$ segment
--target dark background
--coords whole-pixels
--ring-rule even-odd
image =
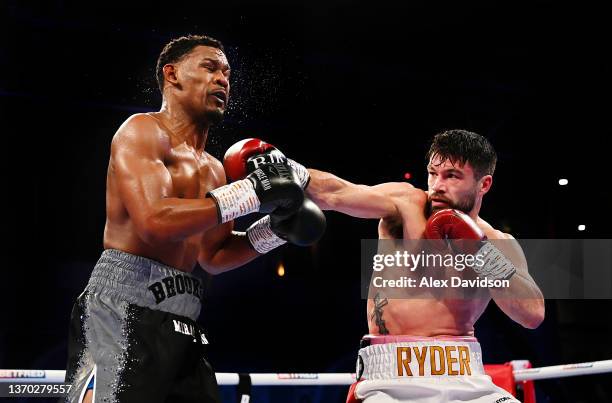
[[[206,148],[219,158],[234,141],[247,137],[262,137],[305,165],[330,171],[354,182],[369,184],[402,180],[408,171],[415,186],[426,187],[424,154],[432,134],[445,129],[462,128],[486,135],[497,149],[499,160],[493,190],[486,196],[481,217],[520,238],[610,238],[609,97],[609,22],[604,9],[589,3],[527,2],[352,2],[339,0],[298,3],[275,1],[255,2],[228,0],[221,2],[132,3],[49,1],[40,3],[9,1],[1,4],[0,101],[3,126],[5,226],[0,333],[0,368],[64,369],[68,318],[73,300],[81,292],[102,249],[105,179],[110,141],[117,128],[130,114],[159,109],[160,99],[154,80],[154,66],[160,50],[171,38],[190,33],[210,35],[224,41],[233,71],[231,108],[224,123],[212,132]],[[328,231],[314,248],[284,247],[241,269],[208,280],[208,295],[201,318],[212,340],[211,361],[219,372],[353,372],[359,338],[366,332],[365,302],[359,298],[359,239],[376,237],[376,223],[328,213]],[[612,356],[611,300],[548,300],[546,321],[536,330],[524,330],[491,305],[475,327],[488,363],[524,358],[538,366],[607,359]],[[612,399],[609,374],[537,382],[539,402],[603,402]],[[255,402],[343,402],[346,387],[312,388],[257,388]],[[286,276],[276,276],[278,262],[285,263]],[[223,388],[226,401],[233,399],[231,388]],[[559,187],[558,178],[569,178],[569,186]]]

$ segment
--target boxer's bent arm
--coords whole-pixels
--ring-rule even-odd
[[[503,234],[503,241],[496,243],[495,240],[491,240],[514,265],[517,270],[510,280],[510,287],[506,288],[491,288],[490,293],[495,302],[503,312],[516,322],[527,328],[533,329],[538,327],[544,319],[545,309],[543,295],[528,271],[527,262],[519,243],[510,235]]]
[[[163,162],[163,147],[158,128],[152,120],[139,116],[135,116],[126,122],[119,130],[113,139],[111,147],[111,159],[110,168],[117,182],[120,198],[128,212],[138,234],[147,243],[160,243],[181,240],[215,226],[218,224],[217,209],[213,199],[181,199],[168,196],[172,189],[172,177]]]
[[[233,221],[217,226],[205,232],[202,237],[198,262],[203,269],[211,274],[219,274],[241,266],[247,263],[255,258],[259,255],[251,245],[245,233],[233,231]]]
[[[327,172],[309,169],[310,177],[310,181],[306,191],[308,196],[323,210],[332,210],[356,217],[363,218],[382,218],[398,214],[397,207],[386,190],[387,185],[392,184],[385,184],[374,186],[358,185],[354,184]]]

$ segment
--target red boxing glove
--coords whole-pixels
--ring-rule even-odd
[[[460,211],[452,209],[445,209],[435,212],[427,221],[425,232],[425,237],[429,239],[449,239],[454,240],[451,245],[452,249],[459,253],[468,253],[474,255],[481,255],[484,263],[480,265],[476,265],[472,268],[479,276],[489,278],[495,280],[509,279],[515,274],[516,270],[512,262],[505,257],[501,251],[488,241],[486,236],[471,217]]]
[[[453,209],[445,209],[436,212],[430,216],[427,222],[425,230],[425,237],[428,239],[463,239],[483,241],[486,240],[485,234],[477,225],[471,217],[461,211]]]
[[[259,139],[249,138],[240,141],[231,146],[226,152],[224,158],[223,163],[226,174],[231,181],[242,179],[249,173],[258,168],[260,164],[275,163],[285,163],[286,159],[283,154],[272,145]],[[253,159],[254,156],[258,156],[262,158]]]
[[[348,392],[347,397],[346,403],[361,403],[362,401],[363,400],[359,399],[355,396],[356,390],[357,384],[358,386],[359,380],[351,385]]]

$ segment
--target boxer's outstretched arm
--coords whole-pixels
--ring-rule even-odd
[[[383,218],[399,214],[397,207],[393,200],[393,195],[404,191],[408,191],[413,187],[407,183],[386,183],[374,186],[357,185],[329,173],[308,168],[310,175],[310,181],[306,191],[307,195],[323,210],[333,210],[359,218]]]
[[[109,167],[117,182],[120,197],[134,224],[137,233],[144,241],[152,244],[179,241],[218,225],[217,207],[212,199],[184,199],[169,197],[172,187],[172,177],[163,162],[164,148],[169,146],[154,121],[143,116],[135,115],[122,125],[114,137],[111,146],[111,159]]]
[[[533,329],[538,327],[544,319],[545,313],[544,296],[529,273],[526,259],[519,243],[510,235],[499,232],[501,241],[497,242],[491,240],[496,246],[513,264],[516,269],[515,273],[510,280],[510,287],[506,288],[491,288],[490,292],[493,299],[500,309],[507,315],[516,322],[527,328]]]

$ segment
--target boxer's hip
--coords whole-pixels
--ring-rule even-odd
[[[361,347],[359,351],[359,366],[357,374],[361,378],[370,380],[377,379],[405,379],[429,377],[456,377],[485,375],[480,345],[474,337],[436,337],[390,336],[365,336],[362,340]]]
[[[365,402],[417,402],[421,403],[438,402],[492,402],[500,399],[509,402],[518,402],[504,391],[493,384],[489,376],[485,373],[480,345],[474,337],[365,336],[362,340],[358,358],[357,375],[359,382],[355,388],[355,396]]]
[[[114,302],[131,304],[147,308],[166,312],[196,320],[200,313],[201,305],[202,288],[200,279],[188,273],[184,272],[150,259],[114,249],[106,249],[102,254],[94,268],[86,289],[87,293],[106,300],[112,305]]]
[[[196,277],[149,259],[116,250],[105,250],[95,266],[86,288],[76,301],[72,312],[68,351],[67,380],[74,385],[68,399],[71,403],[80,401],[91,379],[95,378],[93,394],[102,401],[130,402],[149,401],[196,401],[217,402],[215,375],[206,360],[206,346],[208,342],[202,329],[196,321],[200,311],[201,284]]]

